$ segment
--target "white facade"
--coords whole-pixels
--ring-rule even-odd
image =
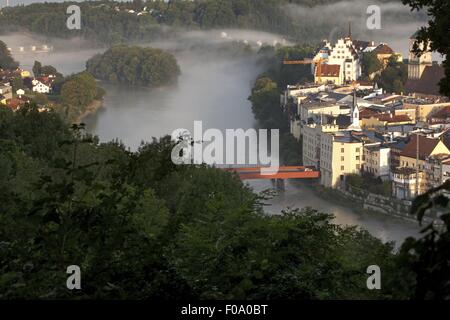
[[[384,180],[389,179],[390,171],[390,148],[378,144],[376,145],[368,145],[364,146],[364,162],[363,167],[364,171],[372,174],[376,177],[380,177]]]
[[[352,41],[349,37],[344,39],[339,39],[335,45],[333,46],[328,43],[316,54],[314,60],[318,61],[321,59],[328,59],[324,62],[327,64],[340,66],[341,77],[346,81],[355,81],[359,79],[362,73],[361,62],[357,50],[354,46]]]
[[[33,92],[44,93],[49,93],[50,91],[50,87],[37,80],[33,80],[32,82],[33,86],[32,90]]]

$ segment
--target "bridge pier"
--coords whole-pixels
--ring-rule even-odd
[[[284,191],[285,189],[285,183],[284,179],[276,179],[276,186],[278,190]]]

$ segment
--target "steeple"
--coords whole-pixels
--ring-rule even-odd
[[[356,88],[353,92],[353,101],[352,105],[350,119],[351,117],[351,123],[349,127],[346,129],[356,131],[361,131],[361,128],[359,122],[359,109],[357,105]]]
[[[352,39],[351,24],[350,20],[349,22],[348,31],[348,38],[351,39]]]

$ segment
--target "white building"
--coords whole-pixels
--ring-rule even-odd
[[[33,92],[44,93],[49,93],[50,91],[50,86],[46,85],[41,82],[37,80],[33,80],[32,83],[33,86],[32,89]]]
[[[23,89],[19,89],[16,91],[16,95],[20,97],[25,94],[25,91]]]
[[[358,52],[356,48],[353,44],[351,37],[347,37],[343,39],[339,39],[333,47],[329,42],[325,42],[324,47],[318,52],[314,58],[315,61],[324,61],[325,64],[334,65],[340,65],[340,77],[346,81],[355,81],[359,79],[362,73],[361,62]],[[316,74],[316,70],[314,70],[314,74]]]
[[[376,177],[380,177],[384,180],[388,180],[390,176],[390,148],[377,143],[377,144],[364,145],[364,159],[363,170],[371,174]]]

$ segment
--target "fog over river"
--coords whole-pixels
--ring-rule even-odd
[[[217,50],[217,43],[226,40],[221,38],[221,32],[198,32],[187,35],[177,41],[154,44],[153,45],[171,50],[177,57],[182,73],[176,86],[162,89],[130,88],[108,84],[101,84],[106,91],[103,109],[86,119],[90,131],[98,136],[102,142],[118,138],[134,151],[142,141],[150,141],[152,137],[159,137],[165,134],[169,134],[176,128],[192,129],[194,120],[203,120],[203,128],[234,129],[241,128],[246,129],[254,127],[255,123],[248,98],[255,79],[262,69],[257,63],[255,56],[232,56]],[[303,183],[287,183],[285,191],[270,201],[267,212],[275,214],[288,207],[293,208],[310,206],[321,211],[335,214],[335,223],[360,226],[384,241],[402,242],[406,237],[419,235],[417,224],[379,214],[365,214],[324,200],[316,196],[310,187]],[[65,75],[84,70],[86,60],[101,49],[80,49],[81,45],[75,41],[67,42],[50,42],[60,49],[49,53],[35,54],[18,54],[14,56],[25,69],[30,70],[35,59],[54,66]],[[9,46],[21,44],[41,43],[48,41],[29,36],[9,35],[0,37]],[[247,33],[240,31],[238,37],[257,38],[271,43],[277,36],[260,33]],[[258,192],[271,187],[270,181],[256,181],[249,184]]]

